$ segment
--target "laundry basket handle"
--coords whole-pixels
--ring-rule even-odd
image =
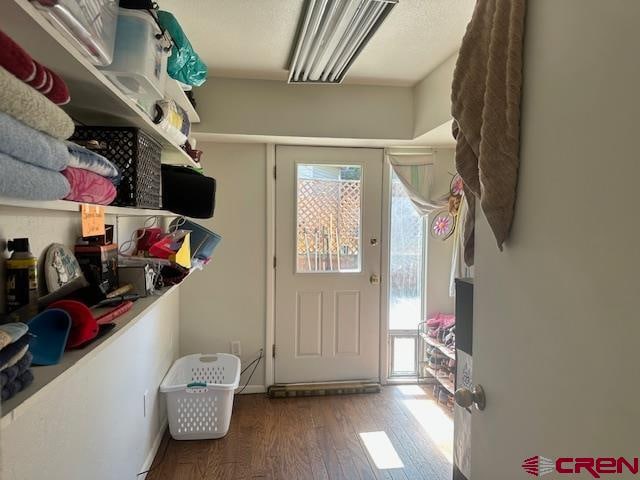
[[[207,386],[207,384],[202,382],[192,382],[188,384],[187,383],[187,388],[206,388]]]

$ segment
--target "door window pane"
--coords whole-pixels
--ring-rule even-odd
[[[392,375],[416,375],[416,337],[408,337],[392,336],[393,346]]]
[[[296,251],[296,269],[297,273],[350,272],[361,272],[361,193],[362,166],[314,164],[297,164],[297,228]]]
[[[422,316],[423,294],[424,248],[425,237],[424,220],[417,212],[413,206],[399,178],[393,172],[391,190],[390,247],[390,273],[389,330],[417,330],[419,322]]]

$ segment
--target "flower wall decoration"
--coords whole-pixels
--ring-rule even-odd
[[[444,240],[451,236],[454,231],[456,223],[455,218],[452,214],[445,210],[436,213],[431,223],[431,232],[432,236],[441,240]]]
[[[448,200],[447,208],[434,212],[430,226],[430,233],[432,237],[443,241],[450,237],[454,232],[457,225],[457,216],[459,212],[460,206],[464,193],[464,183],[459,174],[454,174],[450,184],[450,194]]]

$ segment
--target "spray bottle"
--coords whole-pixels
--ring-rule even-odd
[[[37,260],[29,250],[29,238],[18,238],[7,242],[7,247],[9,251],[13,251],[11,258],[6,261],[6,281],[7,311],[12,312],[23,306],[30,304],[34,304],[38,298],[37,281]]]

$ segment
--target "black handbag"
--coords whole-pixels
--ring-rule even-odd
[[[195,218],[210,218],[214,215],[215,204],[216,182],[214,178],[208,177],[187,167],[168,165],[162,165],[162,192],[163,208],[183,216]]]

